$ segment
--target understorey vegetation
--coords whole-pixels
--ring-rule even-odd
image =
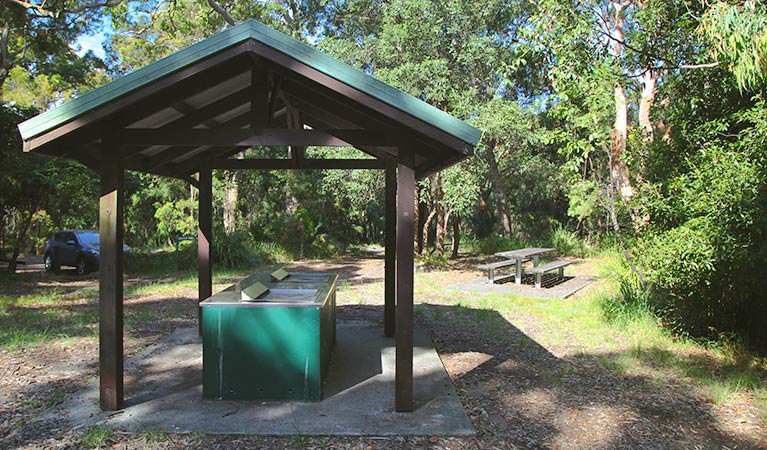
[[[605,314],[641,310],[675,336],[709,343],[736,342],[758,352],[767,349],[767,149],[767,10],[763,2],[749,0],[680,2],[616,0],[483,1],[456,0],[211,2],[200,0],[80,2],[3,2],[0,15],[7,38],[1,39],[0,60],[0,258],[11,273],[18,257],[39,254],[54,230],[97,227],[98,176],[79,163],[21,154],[17,123],[245,19],[255,18],[480,128],[484,132],[473,157],[418,182],[415,243],[421,265],[442,269],[468,253],[487,253],[534,245],[556,247],[561,255],[580,258],[612,252],[624,261],[616,272],[618,293],[603,305]],[[248,268],[298,259],[335,257],[373,247],[380,249],[384,236],[384,175],[377,170],[317,171],[216,171],[214,175],[214,265],[226,269]],[[133,271],[193,270],[197,262],[193,239],[197,234],[197,190],[183,181],[127,172],[125,204],[126,242],[136,250],[127,265]],[[356,149],[307,148],[308,157],[360,158]],[[103,33],[103,51],[78,51],[78,38]],[[285,156],[287,148],[252,148],[242,152],[247,158]]]

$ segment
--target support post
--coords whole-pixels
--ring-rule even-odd
[[[406,147],[401,147],[399,151],[397,174],[397,246],[396,330],[395,409],[401,412],[413,411],[413,299],[414,277],[414,198],[415,185],[414,156],[412,150]]]
[[[396,267],[396,256],[397,236],[396,232],[397,220],[397,164],[395,158],[386,158],[385,177],[385,274],[384,278],[385,288],[384,297],[385,301],[384,310],[384,333],[386,337],[393,337],[395,333]]]
[[[102,162],[100,173],[101,193],[99,207],[100,257],[99,270],[99,372],[100,404],[101,410],[117,410],[122,408],[124,403],[123,374],[123,224],[124,171],[119,149],[108,148],[109,152],[114,152],[115,156],[105,158]]]
[[[197,242],[198,246],[198,332],[202,336],[202,308],[199,303],[212,295],[212,269],[211,254],[212,230],[212,162],[210,158],[206,158],[201,164],[199,175],[199,192],[198,199],[199,205],[198,212],[198,238]]]

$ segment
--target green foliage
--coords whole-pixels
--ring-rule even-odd
[[[618,222],[649,286],[647,290],[627,271],[622,277],[614,315],[650,310],[679,331],[712,337],[738,331],[752,342],[767,342],[762,294],[767,288],[766,164],[767,130],[763,92],[767,43],[767,14],[761,1],[670,2],[656,0],[626,4],[623,51],[616,58],[611,51],[611,9],[604,1],[543,0],[539,2],[394,0],[316,0],[260,2],[251,0],[224,4],[235,19],[255,18],[318,47],[437,107],[473,123],[484,131],[474,156],[424,182],[420,195],[430,212],[440,208],[484,254],[550,242],[564,254],[581,256],[589,251],[584,242],[617,240],[607,218],[615,86],[625,87],[633,123],[645,72],[657,69],[658,92],[650,116],[656,132],[653,140],[631,123],[627,150],[622,157],[634,178],[635,198],[617,205]],[[15,124],[34,113],[28,106],[43,109],[107,81],[104,66],[90,54],[79,58],[68,47],[80,33],[97,31],[107,16],[115,32],[109,38],[107,51],[110,73],[117,75],[133,70],[225,28],[226,22],[203,0],[128,2],[109,8],[86,8],[77,16],[61,9],[93,5],[82,1],[49,3],[54,14],[47,18],[7,1],[0,8],[9,33],[0,75],[3,80],[0,151],[0,253],[10,253],[15,246],[38,251],[53,229],[96,227],[99,178],[77,163],[44,160],[21,154]],[[246,269],[292,258],[334,256],[359,243],[381,243],[384,234],[383,207],[384,178],[382,171],[215,171],[214,176],[214,218],[221,219],[228,189],[237,187],[236,225],[234,233],[215,232],[213,256],[216,267]],[[126,242],[145,251],[170,246],[176,236],[197,234],[197,192],[182,181],[129,172],[126,176]],[[129,256],[129,268],[192,270],[196,264],[196,246],[188,245],[175,252]],[[308,148],[309,157],[359,158],[357,149]],[[284,156],[286,148],[246,150],[248,158]],[[438,256],[425,258],[424,264],[441,267],[444,261]],[[721,65],[688,70],[680,67],[712,66],[712,55]],[[21,239],[29,222],[28,240]]]
[[[741,89],[757,89],[761,86],[767,85],[767,7],[763,2],[753,1],[747,1],[742,4],[734,4],[730,2],[716,1],[701,18],[699,32],[710,46],[712,54],[725,62],[735,77]]]
[[[94,427],[88,430],[84,435],[82,439],[82,446],[89,448],[102,448],[108,446],[113,436],[113,431],[109,426],[101,425],[103,426]]]
[[[510,250],[526,246],[527,243],[510,238],[493,234],[485,238],[478,240],[475,245],[476,246],[476,250],[483,254],[493,254],[497,252]]]
[[[613,295],[605,296],[600,298],[600,307],[606,320],[611,323],[618,324],[625,324],[649,320],[654,321],[654,312],[651,306],[647,290],[643,288],[638,278],[634,273],[630,272],[624,262],[622,269],[617,277],[619,291],[617,295]]]
[[[257,265],[257,260],[252,239],[243,232],[236,231],[228,234],[222,232],[214,233],[212,249],[212,259],[216,267],[227,269],[252,269]]]
[[[53,228],[90,228],[95,225],[97,201],[97,180],[88,176],[89,172],[79,163],[66,160],[46,158],[37,155],[23,154],[16,124],[32,115],[35,111],[14,106],[3,105],[0,109],[0,165],[3,171],[0,184],[0,254],[10,254],[16,251],[39,248],[40,241],[47,238],[46,234]],[[30,230],[33,236],[27,239]],[[61,199],[78,199],[67,201]]]
[[[586,246],[584,241],[574,232],[569,230],[562,225],[558,225],[551,231],[550,239],[551,245],[556,249],[558,254],[562,255],[578,257],[584,257],[586,253]]]
[[[171,243],[175,237],[195,235],[197,228],[197,218],[194,214],[197,208],[197,203],[191,199],[184,199],[173,202],[159,203],[155,203],[156,210],[154,216],[157,220],[156,239]]]
[[[444,270],[448,268],[448,259],[446,255],[428,254],[424,256],[418,257],[418,265],[422,266],[428,270]]]
[[[246,232],[238,231],[227,234],[221,229],[217,228],[214,233],[211,249],[212,262],[215,270],[224,269],[239,269],[252,271],[259,267],[277,263],[285,263],[293,259],[293,255],[279,244],[272,242],[256,242]],[[134,272],[143,273],[156,273],[171,270],[194,271],[197,266],[197,247],[193,241],[179,245],[179,251],[148,254],[137,254],[129,256],[129,269]]]
[[[652,305],[673,328],[698,336],[716,338],[722,333],[736,332],[753,344],[764,345],[767,337],[763,324],[766,317],[764,291],[767,287],[767,212],[766,207],[767,181],[767,112],[764,101],[759,99],[752,107],[734,112],[728,117],[700,122],[675,143],[690,150],[684,167],[667,181],[664,189],[656,189],[653,195],[647,195],[645,207],[648,214],[656,220],[637,243],[636,250],[652,290]]]

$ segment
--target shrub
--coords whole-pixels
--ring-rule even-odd
[[[567,230],[566,228],[561,225],[557,225],[552,231],[549,238],[552,246],[555,248],[560,255],[565,255],[569,256],[582,257],[585,255],[586,251],[585,243],[579,237],[575,232]]]
[[[419,258],[419,264],[429,271],[434,270],[442,270],[447,269],[448,265],[448,259],[447,255],[428,254],[428,255]]]
[[[264,265],[276,263],[285,263],[292,260],[292,256],[289,251],[279,244],[272,242],[256,242],[254,245],[254,251],[259,265]]]
[[[751,345],[767,348],[767,295],[767,216],[767,123],[762,119],[759,126],[741,132],[738,140],[724,141],[717,136],[706,134],[710,141],[691,154],[685,171],[655,188],[657,195],[646,197],[645,208],[653,221],[633,249],[649,283],[649,301],[653,309],[677,331],[708,339],[719,339],[721,335],[735,333]],[[741,122],[741,128],[749,123]]]
[[[255,267],[259,262],[255,251],[255,247],[254,243],[248,234],[240,231],[236,231],[227,234],[217,230],[214,234],[213,242],[211,246],[211,256],[213,261],[214,267],[229,269],[249,269]]]
[[[502,236],[498,236],[493,234],[488,237],[477,242],[477,250],[483,254],[492,254],[497,252],[510,250],[526,246],[524,244],[512,239]]]

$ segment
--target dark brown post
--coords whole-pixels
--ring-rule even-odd
[[[396,260],[396,254],[397,236],[396,232],[397,220],[397,204],[396,200],[397,188],[397,161],[393,158],[386,158],[385,179],[385,289],[384,298],[385,296],[384,316],[384,332],[386,337],[390,337],[394,336],[395,330]]]
[[[397,175],[397,248],[396,253],[397,259],[396,278],[397,282],[396,291],[397,302],[396,309],[396,334],[395,407],[397,411],[404,412],[413,411],[413,300],[414,278],[414,197],[415,185],[414,156],[411,149],[400,147],[399,152]]]
[[[123,268],[122,264],[123,248],[123,221],[124,171],[118,148],[105,148],[104,154],[112,153],[116,156],[106,157],[101,166],[101,193],[99,207],[100,255],[99,272],[99,358],[100,404],[101,410],[117,410],[122,408],[124,402],[123,379]]]
[[[212,227],[212,179],[211,158],[205,158],[201,165],[199,172],[199,193],[198,200],[199,204],[198,245],[198,303],[204,300],[212,295],[212,266],[211,257]],[[202,309],[198,304],[198,332],[202,336]]]

